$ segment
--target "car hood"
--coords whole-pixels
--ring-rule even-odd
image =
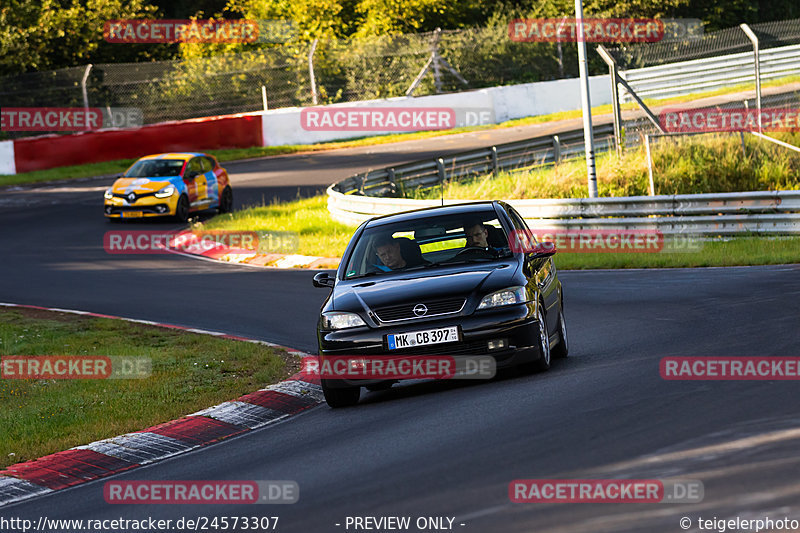
[[[334,297],[336,310],[346,310],[357,311],[382,307],[406,303],[458,297],[466,298],[478,292],[483,293],[501,289],[511,285],[516,266],[514,260],[502,263],[459,265],[451,267],[403,272],[377,279],[369,278],[340,282],[337,286]]]
[[[132,192],[139,193],[150,193],[155,192],[169,185],[177,186],[181,179],[180,177],[164,178],[123,178],[116,179],[112,187],[112,192],[116,193],[125,194]]]

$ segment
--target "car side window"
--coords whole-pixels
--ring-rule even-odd
[[[187,166],[186,175],[187,177],[193,174],[202,174],[203,172],[201,158],[195,157],[190,160]]]
[[[515,232],[519,232],[519,235],[510,237],[515,241],[517,246],[528,246],[532,245],[534,246],[538,244],[535,234],[530,230],[527,224],[521,216],[513,208],[509,207],[507,211],[514,227]]]
[[[508,211],[515,229],[523,230],[527,230],[529,229],[523,218],[512,208],[509,207]]]
[[[211,160],[207,157],[200,157],[201,162],[202,166],[202,173],[206,173],[212,170],[214,166]]]

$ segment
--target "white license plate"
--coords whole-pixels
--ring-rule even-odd
[[[451,326],[451,327],[417,331],[399,334],[395,334],[387,335],[387,342],[389,350],[406,348],[459,341],[458,326]]]

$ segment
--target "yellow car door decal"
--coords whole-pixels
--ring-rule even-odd
[[[196,189],[197,199],[200,202],[207,200],[207,180],[206,176],[201,174],[195,178]]]

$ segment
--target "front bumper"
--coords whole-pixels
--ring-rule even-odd
[[[104,215],[109,218],[136,218],[166,216],[171,216],[175,214],[179,196],[178,194],[174,194],[166,198],[157,198],[154,196],[148,196],[139,198],[133,203],[129,203],[126,199],[116,197],[104,200]]]
[[[433,320],[409,320],[402,323],[375,328],[367,326],[334,331],[319,331],[318,335],[321,361],[325,356],[360,355],[451,355],[455,356],[474,355],[491,356],[496,360],[497,369],[538,360],[541,356],[539,345],[539,329],[536,321],[535,304],[529,303],[508,306],[496,309],[479,311],[467,316],[458,316]],[[394,350],[389,350],[385,339],[386,335],[446,327],[455,325],[460,327],[461,339],[457,342]],[[363,380],[327,379],[326,386],[335,388],[367,385],[379,383],[383,380]],[[505,340],[505,347],[489,350],[489,341]]]

